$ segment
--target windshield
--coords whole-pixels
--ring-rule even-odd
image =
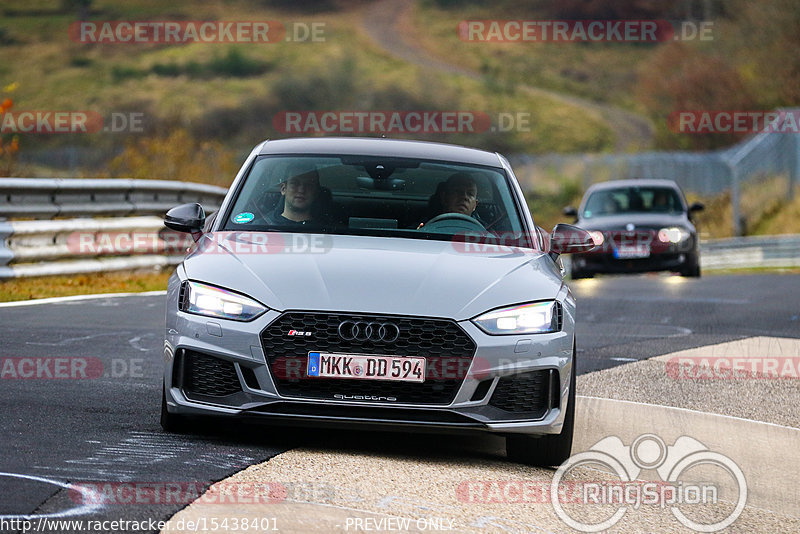
[[[679,195],[675,189],[667,187],[626,187],[615,189],[605,189],[594,192],[587,200],[583,212],[583,218],[609,215],[631,213],[657,213],[680,214],[685,210]]]
[[[504,169],[443,162],[366,156],[262,156],[255,161],[239,191],[233,206],[226,214],[221,230],[305,232],[449,240],[459,235],[478,236],[491,240],[502,236],[504,244],[523,244],[523,227]]]

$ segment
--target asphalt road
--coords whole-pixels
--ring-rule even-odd
[[[96,481],[106,488],[119,489],[109,483],[192,483],[202,487],[296,445],[330,446],[331,432],[277,430],[264,427],[229,427],[212,429],[200,436],[165,435],[158,425],[164,296],[138,296],[100,299],[0,309],[2,329],[0,356],[16,365],[14,358],[86,357],[92,379],[2,379],[0,457],[0,516],[82,513],[81,519],[167,519],[183,506],[174,504],[111,505],[85,515],[80,498],[57,484]],[[672,276],[647,275],[632,277],[603,277],[571,284],[579,302],[578,373],[584,373],[682,349],[757,335],[800,337],[800,306],[796,299],[800,275],[709,276],[696,281]],[[373,439],[368,433],[351,433],[346,440]]]

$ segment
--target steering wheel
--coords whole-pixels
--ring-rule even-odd
[[[441,231],[449,231],[453,227],[456,231],[461,230],[486,232],[486,228],[477,220],[470,216],[453,212],[451,213],[446,213],[436,216],[423,225],[423,229],[430,230],[432,225],[434,230]]]

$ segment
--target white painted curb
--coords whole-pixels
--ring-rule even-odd
[[[577,396],[575,438],[573,453],[586,450],[603,438],[616,435],[628,446],[641,434],[656,434],[670,446],[679,437],[685,435],[700,441],[712,451],[723,454],[735,462],[746,476],[748,494],[747,505],[765,509],[793,517],[800,517],[800,492],[795,486],[798,478],[797,451],[800,446],[800,429],[755,421],[679,408],[600,398]]]

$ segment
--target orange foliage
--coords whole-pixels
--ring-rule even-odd
[[[667,117],[674,111],[726,111],[751,110],[755,105],[755,100],[746,84],[737,71],[721,58],[708,56],[688,46],[676,42],[664,45],[639,72],[636,96],[640,103],[651,112],[658,129],[658,144],[663,148],[698,149],[710,149],[732,144],[739,140],[738,136],[727,134],[698,134],[672,133],[667,128]]]

